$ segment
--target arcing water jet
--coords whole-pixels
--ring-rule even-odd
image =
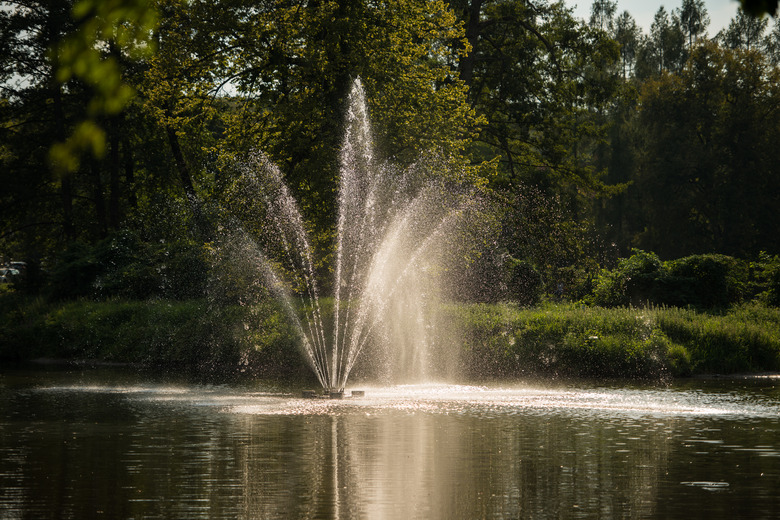
[[[261,266],[266,283],[279,296],[300,334],[306,358],[326,392],[342,392],[361,353],[369,349],[387,378],[426,379],[430,368],[430,316],[455,253],[469,248],[468,228],[479,203],[471,188],[453,180],[442,162],[430,156],[405,169],[376,160],[364,91],[359,79],[354,81],[349,97],[344,138],[340,156],[337,234],[335,256],[334,309],[331,331],[326,335],[310,244],[298,206],[285,184],[278,168],[262,154],[255,154],[240,166],[242,174],[262,201],[284,268],[298,279],[305,312],[301,319],[281,275],[258,249],[255,264]]]

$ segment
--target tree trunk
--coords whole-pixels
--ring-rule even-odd
[[[62,207],[62,221],[63,233],[66,240],[69,241],[75,238],[75,228],[73,222],[73,200],[71,176],[71,172],[66,169],[62,169],[60,176],[60,195]],[[52,77],[52,95],[56,137],[59,142],[65,142],[66,138],[66,128],[61,87]]]
[[[189,201],[194,204],[197,198],[189,168],[183,154],[179,140],[175,130],[170,126],[166,126],[166,131],[169,143],[182,187]]]
[[[106,211],[103,186],[101,178],[100,165],[98,160],[94,157],[90,157],[90,170],[93,183],[93,201],[95,208],[97,231],[98,237],[102,239],[107,235],[107,226]]]
[[[119,116],[109,118],[109,139],[110,143],[109,160],[109,199],[108,224],[111,229],[118,229],[120,222],[120,213],[121,185],[120,180],[119,129]]]
[[[137,208],[137,200],[134,183],[134,163],[129,139],[126,134],[122,142],[122,146],[124,170],[124,174],[127,191],[128,204],[130,208]]]
[[[467,21],[465,35],[467,40],[471,46],[471,50],[467,56],[461,58],[459,65],[460,78],[468,87],[472,87],[473,76],[473,72],[476,60],[476,50],[480,32],[479,24],[482,5],[482,0],[471,0],[464,14]]]
[[[200,239],[205,242],[210,241],[214,233],[202,212],[199,198],[198,198],[193,184],[189,167],[185,159],[176,131],[170,126],[166,126],[166,131],[171,149],[178,172],[180,180],[194,217],[194,222]]]

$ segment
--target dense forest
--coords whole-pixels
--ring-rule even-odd
[[[0,2],[0,261],[25,260],[30,291],[40,287],[45,272],[54,296],[83,296],[97,291],[140,298],[159,291],[176,299],[197,296],[202,288],[192,277],[209,269],[205,259],[227,209],[237,204],[235,162],[259,149],[278,164],[301,206],[314,238],[319,270],[332,269],[338,163],[346,96],[353,78],[360,77],[366,89],[378,149],[382,156],[407,165],[431,150],[460,168],[468,179],[500,208],[500,228],[485,241],[473,267],[475,276],[488,276],[486,266],[513,266],[519,275],[537,274],[543,291],[587,292],[603,267],[614,268],[634,250],[652,251],[653,265],[692,255],[722,254],[759,265],[777,264],[780,242],[780,24],[737,8],[729,27],[712,35],[703,0],[682,0],[681,6],[660,7],[646,35],[629,12],[618,13],[616,1],[595,0],[589,20],[578,20],[563,3],[534,0],[417,0],[312,2],[221,0],[17,0]],[[496,296],[477,291],[464,297],[490,299]],[[122,273],[104,272],[111,265],[122,265]],[[94,274],[104,270],[97,288]]]

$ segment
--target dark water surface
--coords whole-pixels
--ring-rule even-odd
[[[287,518],[456,519],[487,518],[780,518],[780,379],[771,377],[712,381],[687,381],[667,388],[577,384],[486,386],[432,385],[366,389],[367,397],[340,401],[299,399],[298,392],[279,390],[263,383],[211,386],[111,369],[0,369],[0,518],[223,519]]]

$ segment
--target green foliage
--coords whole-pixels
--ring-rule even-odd
[[[543,287],[541,276],[531,263],[522,260],[518,260],[510,257],[508,264],[508,276],[507,287],[509,299],[521,305],[529,306],[537,304],[541,299]]]
[[[334,222],[338,161],[347,97],[352,81],[358,76],[365,87],[378,155],[405,165],[417,160],[421,153],[435,150],[463,165],[465,161],[460,156],[479,120],[466,100],[466,88],[453,69],[461,54],[453,47],[462,45],[463,28],[448,5],[441,1],[401,0],[379,3],[353,1],[298,4],[274,3],[271,8],[241,11],[236,21],[239,37],[235,37],[235,26],[228,40],[234,46],[230,64],[241,102],[229,116],[222,153],[244,153],[257,146],[280,166],[307,219],[313,223],[320,248],[330,248]]]
[[[94,360],[127,363],[149,364],[158,367],[179,367],[208,373],[215,372],[230,374],[241,372],[254,372],[268,376],[297,375],[303,366],[297,336],[277,306],[270,303],[249,307],[230,305],[215,306],[204,300],[177,302],[161,300],[144,302],[119,300],[99,302],[80,300],[63,303],[48,303],[41,299],[31,299],[16,295],[0,295],[4,312],[0,317],[0,359],[26,360],[43,357],[65,360]]]
[[[771,256],[762,251],[759,255],[758,260],[749,265],[754,277],[752,292],[758,294],[759,298],[769,305],[776,306],[780,306],[780,256],[775,255]]]
[[[461,76],[470,87],[469,96],[472,103],[487,120],[471,149],[476,161],[500,156],[499,174],[493,181],[499,187],[517,186],[520,182],[537,185],[553,194],[600,193],[607,189],[600,180],[600,173],[591,160],[594,148],[603,136],[604,124],[598,113],[615,91],[618,79],[611,71],[619,56],[618,46],[606,33],[576,20],[562,3],[535,4],[519,1],[487,1],[472,4],[463,9],[469,43],[473,49],[460,63]],[[473,12],[473,5],[482,6],[479,13]]]
[[[621,259],[615,269],[602,271],[597,280],[592,294],[583,299],[588,303],[608,307],[651,304],[658,305],[689,306],[700,308],[724,308],[744,300],[748,291],[748,271],[746,262],[723,255],[694,255],[663,263],[656,254],[634,249],[632,257]]]
[[[780,365],[780,312],[776,309],[755,305],[739,306],[720,316],[675,308],[641,308],[623,307],[611,309],[574,307],[570,305],[547,305],[540,308],[526,309],[500,303],[500,305],[450,305],[445,310],[451,322],[458,323],[465,357],[464,365],[472,377],[518,376],[523,375],[607,377],[654,379],[705,373],[733,373],[777,370]]]
[[[746,264],[736,259],[722,255],[694,255],[676,260],[667,262],[670,290],[677,292],[677,296],[670,296],[669,301],[663,303],[685,306],[689,305],[708,308],[719,307],[723,308],[743,300],[745,296],[748,273]]]
[[[632,256],[621,260],[614,270],[603,270],[595,282],[592,300],[593,304],[602,306],[611,307],[633,304],[637,305],[653,301],[658,287],[658,281],[665,273],[661,262],[657,255],[639,250],[634,250]]]
[[[707,15],[700,0],[686,0],[680,10],[659,9],[649,35],[640,35],[629,14],[605,10],[592,26],[577,20],[563,4],[502,1],[355,0],[311,3],[156,0],[65,0],[0,11],[0,252],[4,258],[27,259],[52,270],[57,297],[196,297],[204,292],[197,279],[204,270],[202,244],[216,240],[216,224],[231,207],[232,161],[258,146],[278,163],[308,222],[321,274],[331,269],[338,168],[347,91],[357,75],[365,85],[378,153],[406,166],[433,149],[470,183],[494,189],[507,203],[502,238],[489,246],[526,262],[532,282],[511,280],[512,265],[484,275],[480,300],[537,299],[535,269],[546,293],[577,299],[597,285],[591,298],[604,306],[650,301],[706,307],[719,306],[758,294],[763,302],[780,302],[777,269],[758,259],[746,283],[739,268],[715,258],[665,264],[657,272],[624,266],[598,275],[613,250],[626,255],[632,246],[654,251],[664,260],[712,251],[750,259],[778,254],[778,121],[780,93],[774,43],[757,43],[764,23],[738,15],[726,37],[702,41]],[[130,228],[139,236],[137,256],[105,265],[113,253],[97,242]],[[528,283],[533,290],[519,291],[511,287]]]
[[[549,305],[536,309],[521,309],[505,305],[450,308],[460,318],[464,347],[469,359],[465,363],[472,375],[534,375],[641,378],[663,378],[667,372],[665,359],[668,342],[656,327],[652,314],[634,309],[599,310],[558,305]]]
[[[80,242],[74,242],[61,255],[56,265],[51,271],[51,289],[53,298],[72,298],[86,296],[92,293],[94,281],[101,269],[97,264],[90,247]]]
[[[689,354],[689,361],[692,371],[698,373],[731,373],[765,371],[775,371],[780,369],[780,313],[775,309],[752,305],[747,305],[736,308],[723,316],[700,314],[693,311],[676,308],[665,309],[659,313],[659,325],[671,341],[682,346]]]
[[[776,170],[778,163],[778,129],[772,123],[780,113],[780,92],[775,88],[780,71],[770,65],[766,56],[754,50],[729,50],[709,42],[695,45],[685,68],[677,74],[666,74],[643,83],[637,120],[643,133],[639,142],[642,158],[630,191],[635,191],[642,210],[629,222],[633,227],[633,244],[656,251],[663,257],[678,257],[704,251],[712,251],[735,256],[753,256],[763,249],[778,250],[776,195],[780,190]]]
[[[67,171],[76,171],[85,152],[101,158],[106,151],[106,133],[101,123],[103,117],[119,114],[128,104],[136,92],[123,77],[119,60],[137,59],[151,55],[155,45],[150,36],[157,22],[156,12],[151,6],[149,0],[78,0],[73,4],[72,15],[76,22],[76,29],[57,42],[51,50],[55,79],[63,85],[76,78],[90,88],[91,95],[86,108],[87,118],[76,124],[72,132],[64,142],[55,143],[50,150],[51,160],[55,168]]]
[[[66,250],[51,271],[50,289],[52,297],[59,299],[83,297],[105,298],[118,297],[136,299],[159,298],[185,299],[202,297],[208,281],[207,259],[201,247],[190,241],[184,240],[155,244],[144,242],[131,232],[125,231],[111,236],[91,247],[76,242]]]
[[[578,222],[566,200],[562,197],[545,195],[541,190],[526,186],[515,190],[504,216],[502,234],[499,241],[513,258],[520,259],[531,263],[541,276],[544,294],[580,298],[583,291],[587,292],[590,281],[599,271],[600,253],[600,242],[589,222]]]

